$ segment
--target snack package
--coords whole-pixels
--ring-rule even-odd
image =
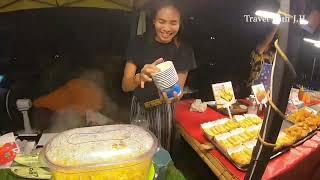
[[[15,142],[14,134],[13,133],[9,133],[0,137],[0,169],[10,167],[11,164],[15,158],[17,153],[19,153],[19,149],[16,143]]]

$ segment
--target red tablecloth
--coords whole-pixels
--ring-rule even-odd
[[[270,161],[264,174],[263,179],[286,179],[290,180],[299,179],[311,179],[317,171],[318,173],[320,169],[320,131],[318,134],[298,147],[294,148],[278,157]],[[225,116],[208,107],[204,113],[194,112],[190,112],[189,110],[192,100],[185,100],[180,102],[176,106],[176,119],[180,126],[185,129],[188,134],[201,143],[205,143],[208,142],[203,133],[200,127],[200,124],[210,121],[225,117]],[[243,179],[245,175],[245,172],[240,171],[233,166],[220,152],[214,149],[210,152],[222,162],[225,167],[229,169],[231,173],[240,179]],[[320,176],[316,176],[320,179]]]

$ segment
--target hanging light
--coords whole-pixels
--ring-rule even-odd
[[[274,18],[272,21],[273,24],[278,25],[281,23],[281,17],[276,17],[278,18]]]
[[[255,15],[265,18],[272,19],[272,23],[276,25],[279,25],[281,22],[281,18],[280,14],[268,11],[261,10],[257,10],[255,13]]]
[[[277,13],[263,10],[257,10],[255,13],[255,15],[265,18],[272,19],[272,23],[278,25],[281,23],[281,16],[287,17],[288,18],[292,18],[290,19],[295,18],[291,15],[281,11],[280,9]],[[299,22],[302,25],[307,25],[309,22],[305,19],[300,17]]]
[[[309,22],[305,19],[300,19],[299,22],[301,25],[307,25]]]
[[[280,14],[268,11],[261,10],[257,10],[255,13],[255,15],[260,16],[266,18],[272,19],[277,21],[280,17],[281,20],[281,18]]]
[[[311,39],[309,38],[304,38],[303,40],[306,42],[314,44],[315,47],[320,48],[320,41]]]

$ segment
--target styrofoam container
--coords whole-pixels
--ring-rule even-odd
[[[157,65],[155,66],[160,69],[160,70],[159,74],[160,73],[164,71],[173,67],[174,67],[174,65],[172,61],[166,61]]]
[[[174,65],[172,61],[166,61],[157,65],[156,65],[160,70],[161,71],[153,74],[152,73],[152,78],[154,82],[158,89],[162,92],[166,92],[169,99],[175,98],[174,97],[174,92],[175,92],[179,95],[181,94],[181,90],[180,86],[179,79],[178,75],[174,67]]]

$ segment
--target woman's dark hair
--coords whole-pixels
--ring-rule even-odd
[[[180,47],[181,43],[181,32],[183,28],[183,12],[181,7],[177,1],[171,0],[152,0],[151,4],[150,5],[150,9],[151,9],[149,22],[151,23],[151,32],[150,30],[148,34],[147,32],[148,38],[154,38],[155,36],[155,31],[153,23],[159,10],[166,7],[173,7],[178,10],[178,11],[180,15],[180,25],[179,30],[177,34],[173,39],[174,43],[177,46],[175,47]]]

